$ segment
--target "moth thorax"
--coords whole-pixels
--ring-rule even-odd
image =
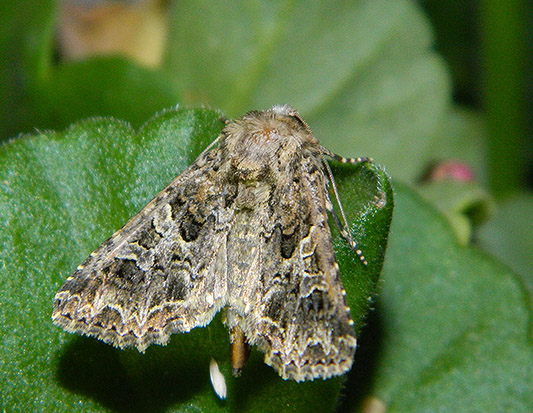
[[[299,156],[302,147],[300,139],[291,135],[282,136],[276,129],[271,129],[263,128],[252,133],[241,135],[239,141],[227,148],[232,150],[230,154],[231,165],[237,177],[241,180],[258,180],[265,179],[279,171],[280,165],[285,163],[289,160]]]

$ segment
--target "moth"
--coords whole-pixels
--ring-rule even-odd
[[[332,243],[332,237],[328,222],[328,212],[365,265],[367,260],[351,238],[340,202],[339,207],[344,223],[335,215],[328,187],[338,196],[327,158],[353,163],[366,162],[368,158],[346,159],[334,154],[320,145],[308,126],[291,106],[283,105],[264,111],[252,111],[225,126],[218,138],[180,175],[164,189],[135,216],[92,253],[65,282],[55,296],[52,321],[67,331],[92,336],[118,347],[135,347],[142,352],[151,344],[166,344],[172,334],[187,332],[194,328],[207,325],[219,310],[226,308],[226,323],[229,328],[233,369],[237,374],[245,363],[248,345],[257,346],[265,355],[265,362],[276,370],[282,378],[300,381],[327,378],[345,373],[351,368],[356,347],[356,338]]]

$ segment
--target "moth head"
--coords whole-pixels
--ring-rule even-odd
[[[226,151],[232,167],[242,175],[244,179],[253,179],[260,175],[264,176],[278,171],[281,165],[289,165],[296,159],[300,158],[305,151],[310,150],[314,152],[319,150],[319,143],[313,135],[310,129],[295,109],[288,105],[277,105],[266,111],[251,111],[235,121],[228,124],[222,132],[222,144]]]

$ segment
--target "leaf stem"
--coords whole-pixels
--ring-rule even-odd
[[[525,5],[523,0],[485,0],[480,3],[481,29],[484,59],[483,66],[485,89],[484,103],[487,116],[488,136],[489,180],[492,191],[497,196],[503,196],[518,189],[524,181],[525,169],[525,159],[524,155],[526,123],[525,96],[525,60],[526,52],[524,16]]]

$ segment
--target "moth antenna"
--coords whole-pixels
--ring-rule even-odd
[[[368,263],[362,252],[358,247],[356,242],[353,239],[350,233],[349,226],[347,220],[339,195],[332,171],[326,159],[322,158],[324,164],[335,195],[335,196],[343,222],[341,223],[330,201],[326,206],[339,230],[341,235],[348,243],[358,256],[361,261],[364,265],[368,265]],[[341,162],[354,164],[371,161],[371,158],[345,158],[335,154],[323,147],[323,153]]]
[[[199,156],[200,157],[204,155],[206,153],[214,147],[212,146],[214,146],[219,143],[220,139],[220,135],[206,147]]]

